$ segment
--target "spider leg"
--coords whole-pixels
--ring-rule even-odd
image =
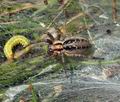
[[[96,57],[93,56],[92,59],[99,60],[104,60],[104,58]]]
[[[70,82],[73,83],[73,81],[74,69],[72,65],[70,68],[70,74],[71,74],[70,78]]]
[[[50,39],[45,39],[45,43],[46,42],[49,44],[53,44],[53,41]]]
[[[66,78],[68,78],[66,67],[67,67],[65,63],[64,52],[61,52],[61,56],[63,68],[65,73]]]
[[[74,70],[73,66],[69,66],[70,70],[70,83],[74,82],[73,81]],[[63,64],[64,66],[65,73],[67,76],[66,68],[65,70],[66,65],[65,63]],[[64,52],[62,55],[62,61],[65,62],[64,57]],[[68,79],[68,76],[67,77]],[[64,65],[64,64],[65,64],[65,65]]]
[[[62,32],[61,31],[59,28],[56,28],[57,32],[57,38],[55,39],[60,40]]]
[[[65,63],[64,53],[61,53],[62,61],[62,63]]]
[[[55,40],[51,33],[47,32],[47,34],[52,41],[54,41]]]

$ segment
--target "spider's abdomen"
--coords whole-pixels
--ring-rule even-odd
[[[89,51],[92,47],[92,44],[88,41],[90,40],[86,40],[88,39],[81,37],[77,37],[79,38],[72,38],[66,39],[63,43],[63,47],[66,55],[69,56],[85,56],[89,55]]]

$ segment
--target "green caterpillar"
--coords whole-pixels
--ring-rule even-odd
[[[14,58],[14,54],[12,50],[14,46],[18,45],[19,44],[20,44],[24,47],[27,47],[24,49],[25,52],[27,52],[31,49],[28,49],[30,48],[25,46],[28,46],[30,44],[30,40],[25,37],[21,35],[17,35],[15,36],[14,36],[7,41],[4,47],[4,53],[8,60],[10,60]]]

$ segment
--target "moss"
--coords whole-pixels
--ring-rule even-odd
[[[9,12],[10,12],[18,8],[24,7],[23,6],[23,5],[18,3],[14,3],[6,2],[2,2],[0,8],[0,13]]]

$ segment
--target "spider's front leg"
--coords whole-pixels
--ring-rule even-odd
[[[65,60],[65,52],[67,51],[63,51],[61,54],[62,61],[63,65],[62,63],[65,73],[66,77],[69,78],[70,76],[70,80],[71,84],[73,80],[74,70],[72,66],[69,66],[70,72],[71,73],[69,77],[69,75],[67,73],[67,68]]]
[[[67,69],[67,67],[65,61],[65,56],[64,51],[62,51],[60,52],[61,58],[61,64],[63,67],[65,73],[65,77],[68,78]]]

